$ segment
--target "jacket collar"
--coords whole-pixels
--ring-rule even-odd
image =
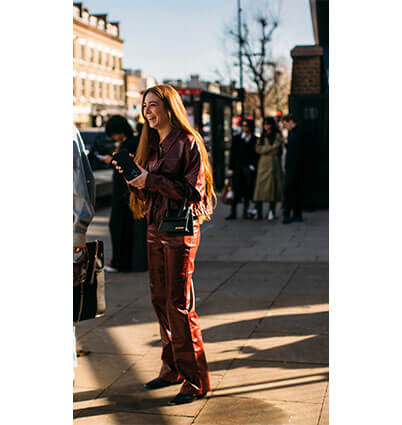
[[[170,132],[165,138],[160,145],[159,144],[162,153],[166,153],[174,143],[177,139],[177,136],[181,133],[182,129],[178,128],[173,128]]]

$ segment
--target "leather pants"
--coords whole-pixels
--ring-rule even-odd
[[[148,256],[151,296],[152,303],[159,321],[163,349],[162,354],[162,366],[159,377],[171,382],[177,382],[186,379],[180,393],[196,395],[203,394],[210,390],[209,372],[204,351],[198,316],[195,311],[195,297],[192,278],[194,263],[200,240],[200,225],[197,219],[194,219],[194,235],[170,237],[163,233],[158,233],[156,224],[150,224],[147,229]]]

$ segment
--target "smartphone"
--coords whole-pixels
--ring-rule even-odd
[[[129,181],[137,177],[141,174],[141,170],[137,166],[133,160],[129,155],[129,152],[123,148],[118,153],[114,154],[112,160],[117,162],[117,164],[122,168],[125,179]]]

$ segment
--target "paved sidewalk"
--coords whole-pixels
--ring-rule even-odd
[[[194,275],[197,303],[213,389],[206,398],[184,406],[168,406],[167,402],[178,392],[179,387],[171,387],[155,391],[146,391],[142,384],[155,377],[159,371],[161,350],[158,327],[150,302],[147,273],[129,273],[107,274],[107,313],[104,317],[79,324],[77,330],[78,346],[93,351],[89,356],[78,359],[74,391],[74,424],[167,424],[218,424],[277,425],[281,424],[318,425],[328,424],[328,211],[305,213],[305,222],[286,225],[276,222],[257,222],[241,219],[228,222],[223,219],[229,212],[227,207],[219,205],[212,221],[202,226],[202,238]],[[108,232],[108,208],[98,212],[90,227],[89,238],[102,238],[106,245],[106,259],[110,258],[111,247]]]

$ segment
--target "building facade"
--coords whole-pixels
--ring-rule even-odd
[[[127,110],[125,102],[125,77],[122,65],[123,53],[123,40],[119,39],[119,22],[108,22],[107,15],[93,15],[89,13],[88,9],[84,8],[82,3],[73,3],[73,122],[80,127],[101,127],[109,115],[116,114],[126,114]]]

